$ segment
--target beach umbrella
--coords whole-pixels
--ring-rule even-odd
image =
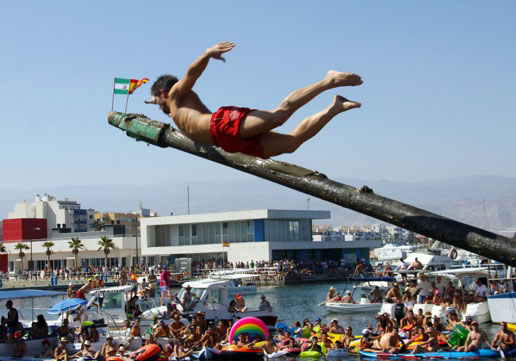
[[[50,314],[57,314],[67,312],[75,309],[81,306],[85,306],[87,304],[87,300],[79,298],[70,298],[72,299],[67,299],[59,302],[53,305],[47,312]]]

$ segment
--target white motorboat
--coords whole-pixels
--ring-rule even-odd
[[[127,303],[132,296],[136,295],[136,287],[133,285],[123,285],[125,286],[107,287],[92,290],[88,293],[90,297],[84,313],[88,321],[103,320],[108,327],[122,327],[127,318],[125,309]],[[137,304],[143,312],[156,306],[155,300],[148,298],[139,298]],[[142,326],[150,325],[152,320],[141,319]],[[97,309],[96,305],[100,306]]]
[[[488,268],[463,268],[459,269],[452,269],[426,273],[430,283],[439,276],[446,282],[452,281],[456,288],[461,288],[465,292],[472,289],[477,278],[488,278],[489,272]],[[469,303],[462,315],[462,320],[471,319],[480,323],[490,322],[491,318],[487,301]],[[443,308],[443,306],[426,303],[417,303],[412,307],[415,314],[422,308],[423,314],[430,312],[433,316],[437,316],[444,319],[448,313],[456,311],[454,307]],[[389,303],[384,303],[379,313],[386,313],[394,318],[394,312],[395,304]]]
[[[257,288],[253,281],[254,278],[260,277],[260,275],[255,273],[251,273],[246,270],[238,270],[221,271],[210,273],[209,278],[214,279],[228,280],[230,283],[228,290],[229,297],[234,297],[238,294],[245,295],[252,295],[256,294]]]
[[[233,299],[229,294],[229,289],[231,286],[231,282],[227,280],[213,279],[205,279],[203,280],[186,282],[182,285],[182,289],[177,296],[175,303],[178,310],[182,311],[184,317],[195,314],[200,311],[205,313],[206,320],[234,320],[238,317],[256,317],[262,320],[268,326],[273,328],[277,320],[277,313],[273,310],[255,310],[249,309],[244,312],[228,312],[229,301]],[[163,315],[166,311],[166,306],[152,308],[141,315],[141,319],[151,319],[155,315]],[[180,302],[187,286],[191,287],[192,301],[188,308]]]
[[[507,293],[502,293],[488,296],[488,304],[492,322],[500,323],[501,322],[516,323],[516,292],[505,292]]]
[[[350,303],[334,302],[325,302],[324,306],[328,311],[338,313],[346,313],[369,312],[375,312],[379,311],[382,306],[382,303],[370,303],[366,298],[362,298],[361,302],[354,304]]]
[[[492,278],[491,281],[498,285],[499,289],[495,294],[489,295],[487,300],[489,307],[492,322],[500,323],[501,322],[516,323],[516,295],[515,288],[514,267],[507,267],[506,273],[500,277],[499,272],[496,278]]]
[[[477,278],[489,278],[489,268],[479,267],[477,268],[469,268],[455,269],[433,272],[427,274],[430,282],[439,275],[444,281],[452,281],[457,288],[463,289],[463,292],[474,291],[473,287]],[[483,302],[474,302],[467,304],[466,309],[462,315],[462,320],[471,319],[480,323],[491,322],[488,301]],[[442,306],[428,305],[429,304],[423,306],[426,307],[432,306],[430,312],[434,315],[441,312],[437,310],[434,311],[434,308]],[[417,310],[418,303],[413,308]]]

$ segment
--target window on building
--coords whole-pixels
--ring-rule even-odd
[[[214,243],[220,243],[222,242],[221,233],[221,224],[219,223],[214,223],[214,229],[215,239]]]
[[[183,226],[182,224],[178,226],[178,241],[179,245],[185,245],[185,237],[184,224]]]
[[[228,227],[229,241],[230,243],[234,243],[235,241],[235,222],[228,222]]]
[[[247,226],[247,241],[249,242],[253,242],[254,240],[254,223],[252,220],[248,220],[247,222],[246,220]]]
[[[203,231],[202,244],[208,244],[212,242],[213,236],[214,235],[210,234],[210,223],[205,223],[202,225]]]
[[[170,246],[171,246],[170,226],[168,225],[159,225],[155,226],[155,233],[156,243],[155,243],[157,247]]]
[[[229,227],[228,222],[223,222],[222,225],[222,236],[223,242],[228,242],[229,240]]]
[[[185,245],[190,245],[192,244],[191,233],[190,225],[184,225],[185,235]]]
[[[191,227],[191,235],[192,241],[191,239],[191,244],[195,245],[198,244],[197,230],[197,226],[196,224],[192,224]]]
[[[290,241],[299,241],[299,221],[289,221],[288,224],[288,230],[287,239]]]

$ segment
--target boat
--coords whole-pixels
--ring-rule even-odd
[[[473,358],[485,357],[488,358],[496,358],[500,357],[500,352],[490,349],[479,349],[481,350],[470,352],[445,351],[411,354],[394,354],[382,352],[375,352],[359,351],[360,355],[367,358],[382,359],[403,359],[434,358],[450,359]]]
[[[183,283],[182,288],[173,302],[182,313],[184,318],[194,315],[198,312],[204,312],[206,320],[234,320],[238,317],[255,317],[261,319],[269,328],[273,329],[277,321],[277,313],[273,310],[255,310],[249,309],[244,312],[229,312],[228,308],[230,301],[234,299],[229,295],[229,289],[231,286],[231,282],[227,280],[217,279],[204,279],[202,280],[192,281]],[[141,316],[141,320],[149,320],[155,315],[159,316],[167,311],[164,305],[159,307],[155,307],[144,312]],[[191,287],[191,292],[193,299],[192,305],[187,309],[182,305],[180,301],[187,287]]]
[[[324,306],[325,306],[328,311],[338,313],[345,313],[368,312],[376,312],[380,310],[382,306],[382,303],[361,303],[353,304],[338,302],[326,302]]]
[[[23,333],[30,334],[30,328],[34,319],[35,319],[34,306],[35,299],[40,298],[57,296],[66,297],[66,292],[45,290],[23,289],[21,290],[7,290],[0,292],[0,302],[10,300],[29,299],[31,304],[31,316],[30,320],[25,318],[22,312],[29,308],[18,308],[19,321],[24,327]],[[46,338],[49,342],[51,347],[56,347],[58,342],[57,327],[51,325],[51,322],[46,322],[49,326],[49,335],[47,336],[33,339],[31,338],[24,340],[27,348],[26,354],[33,358],[44,351],[42,341]],[[12,354],[12,346],[6,342],[0,342],[0,355],[7,357]]]
[[[130,298],[136,294],[136,289],[134,285],[122,285],[124,286],[106,287],[90,290],[88,303],[84,312],[88,320],[97,323],[104,323],[109,327],[122,327],[127,317],[125,311],[125,307]],[[148,298],[139,298],[137,304],[143,313],[144,312],[156,306],[155,300]],[[145,319],[141,318],[141,326],[151,325],[152,319]],[[98,309],[95,305],[99,305]]]
[[[454,282],[455,286],[466,290],[473,291],[473,289],[476,279],[489,279],[489,269],[484,267],[478,267],[476,268],[470,268],[454,269],[428,273],[429,281],[438,276],[439,276],[444,280]],[[462,317],[463,320],[470,319],[479,323],[491,322],[491,317],[488,302],[484,301],[485,302],[474,302],[467,304],[465,312],[463,312]],[[435,305],[431,312],[434,317],[440,310],[434,310]],[[444,314],[438,314],[438,316],[442,318]]]
[[[489,275],[488,268],[482,267],[476,268],[464,268],[443,270],[439,271],[426,273],[429,282],[435,280],[439,275],[445,282],[452,281],[457,288],[461,288],[465,291],[469,290],[472,291],[472,287],[477,278],[481,278],[487,279]],[[462,320],[471,319],[480,323],[485,323],[491,321],[490,309],[487,301],[482,302],[473,302],[468,304],[462,315]],[[453,306],[445,309],[443,306],[424,303],[416,303],[413,308],[414,313],[417,313],[421,308],[424,314],[429,311],[433,316],[437,316],[444,320],[447,313],[456,311]],[[395,304],[389,303],[384,303],[379,313],[386,313],[394,317]]]
[[[499,323],[503,321],[514,324],[516,321],[516,293],[514,287],[514,267],[508,267],[507,270],[506,278],[498,278],[489,280],[502,284],[504,292],[488,296],[487,300],[491,316],[492,322]]]
[[[213,272],[209,274],[208,278],[226,280],[230,281],[228,292],[229,296],[235,297],[237,294],[246,295],[255,295],[257,291],[257,287],[254,283],[252,279],[260,277],[260,274],[253,273],[247,272],[253,270],[239,269],[234,270],[230,270]]]
[[[504,321],[512,324],[516,323],[516,292],[508,292],[504,293],[498,294],[488,296],[487,301],[492,322],[499,323]]]
[[[368,298],[364,295],[362,295],[359,303],[327,302],[324,303],[325,308],[330,312],[341,313],[346,313],[369,312],[376,312],[380,310],[382,306],[382,303],[371,303]]]

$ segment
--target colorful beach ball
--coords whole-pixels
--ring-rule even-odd
[[[257,337],[255,336],[260,336],[261,340],[263,341],[267,339],[269,333],[266,324],[261,320],[257,318],[253,317],[246,317],[237,321],[232,327],[230,331],[229,340],[238,340],[239,334],[244,333],[248,333],[251,341],[252,341]]]

